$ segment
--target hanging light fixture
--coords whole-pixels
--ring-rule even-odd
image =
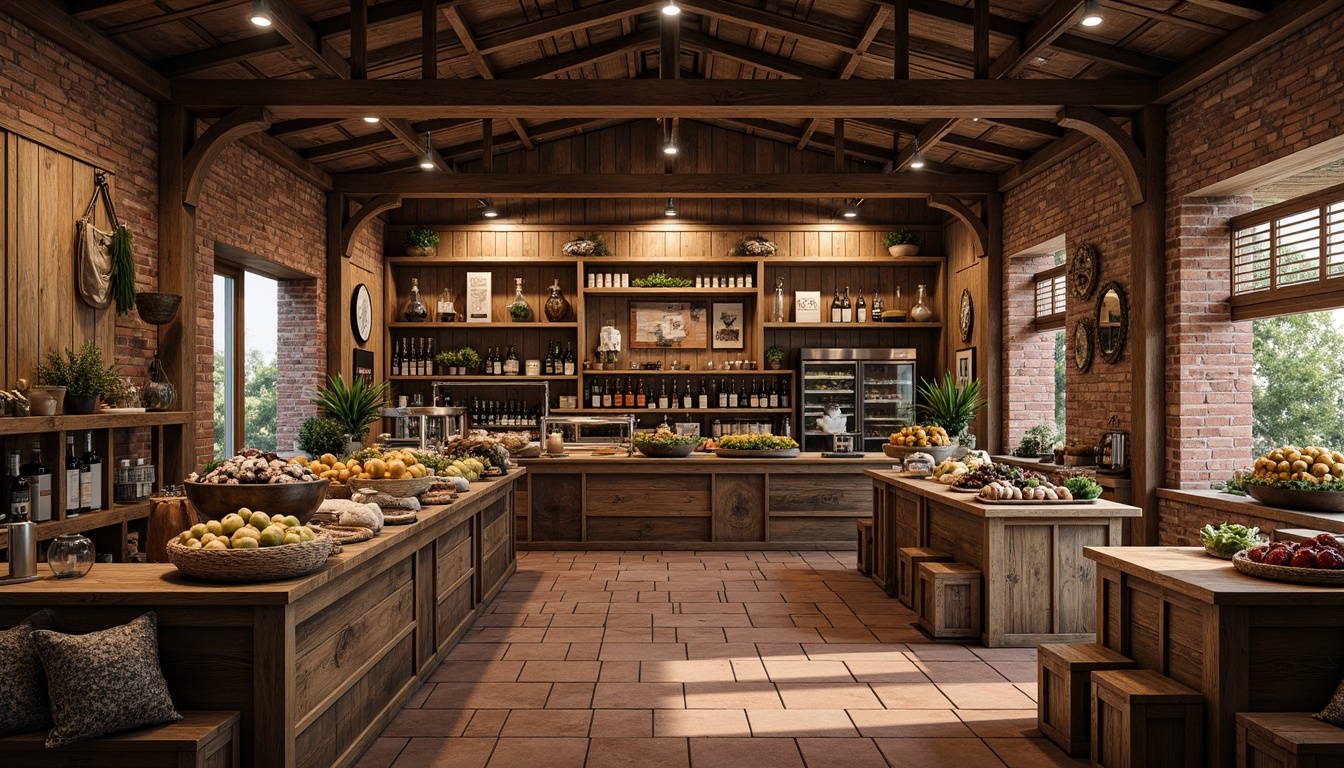
[[[673,198],[669,197],[664,212],[665,217],[674,218],[678,216],[678,215]]]
[[[273,24],[270,14],[269,3],[265,0],[254,0],[249,17],[250,22],[259,27],[269,27]]]
[[[481,210],[482,215],[486,218],[495,218],[499,216],[498,211],[491,201],[483,199],[478,199],[478,206]]]
[[[381,119],[377,117],[368,116],[370,117],[363,117],[363,121],[367,123],[378,123]]]
[[[661,11],[666,16],[678,16],[682,10],[676,5],[675,0],[668,0],[667,4],[662,7]]]
[[[918,138],[914,138],[914,145],[915,149],[910,162],[910,168],[917,170],[923,169],[925,166],[925,160],[919,148]]]
[[[427,131],[425,135],[425,152],[419,163],[420,167],[425,170],[432,170],[436,167],[431,140],[430,132]]]
[[[842,214],[844,218],[851,219],[858,217],[858,207],[863,202],[862,198],[857,200],[848,200],[846,207]]]
[[[1092,27],[1100,25],[1104,20],[1101,9],[1099,0],[1086,0],[1084,4],[1084,11],[1080,22],[1083,26]]]

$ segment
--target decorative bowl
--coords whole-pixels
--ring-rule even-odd
[[[918,452],[925,453],[933,457],[936,463],[940,463],[948,459],[955,450],[955,446],[898,446],[887,443],[882,445],[884,453],[890,458],[905,459],[912,454]]]
[[[324,566],[333,549],[334,542],[331,536],[320,534],[314,539],[303,543],[251,549],[227,549],[215,550],[185,547],[175,539],[168,543],[166,549],[168,560],[185,575],[201,580],[231,583],[248,583],[299,577],[315,572]]]
[[[1235,570],[1247,575],[1259,578],[1292,583],[1334,587],[1344,587],[1344,571],[1312,568],[1306,568],[1256,563],[1250,560],[1245,549],[1232,556],[1232,563]]]
[[[231,485],[185,481],[183,485],[188,502],[201,518],[219,520],[243,507],[273,515],[278,513],[295,517],[305,525],[326,498],[329,479],[288,483],[246,484]]]
[[[1326,491],[1306,491],[1253,484],[1248,484],[1244,487],[1248,495],[1266,505],[1292,510],[1304,510],[1330,512],[1344,512],[1344,492]]]
[[[674,445],[642,444],[635,443],[636,449],[645,456],[653,458],[682,458],[690,455],[699,447],[698,443]]]

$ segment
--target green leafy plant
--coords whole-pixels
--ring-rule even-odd
[[[643,288],[658,287],[691,287],[692,281],[685,278],[669,276],[665,272],[659,271],[651,274],[643,278],[636,278],[631,281],[631,286]]]
[[[791,438],[764,434],[751,433],[743,435],[731,435],[723,436],[718,442],[717,447],[734,450],[786,450],[799,447],[797,442]]]
[[[367,384],[363,379],[357,378],[348,383],[339,374],[329,378],[327,387],[319,387],[312,402],[322,408],[328,417],[337,421],[345,433],[351,434],[354,440],[362,442],[369,430],[369,425],[380,418],[388,397],[388,386],[385,382],[374,385]]]
[[[782,363],[784,356],[784,351],[779,345],[774,345],[765,350],[764,354],[764,358],[767,363]]]
[[[958,386],[953,374],[946,370],[941,380],[922,379],[918,391],[921,401],[916,408],[926,421],[943,428],[950,437],[956,437],[964,432],[979,410],[987,404],[979,398],[983,386],[979,379],[970,380],[964,387]]]
[[[524,321],[528,319],[532,316],[532,310],[526,303],[516,303],[509,305],[508,310],[511,316],[517,321]]]
[[[883,239],[883,245],[888,248],[898,245],[922,245],[922,239],[918,234],[910,230],[902,229],[892,231],[886,234]]]
[[[460,352],[447,350],[439,353],[435,356],[435,361],[438,365],[446,367],[458,367],[462,365]]]
[[[411,248],[416,247],[429,249],[434,248],[440,243],[440,236],[434,229],[426,227],[412,229],[406,233],[404,247]]]
[[[1031,457],[1046,453],[1050,451],[1057,438],[1054,427],[1047,423],[1042,423],[1026,430],[1017,448],[1013,450],[1013,455],[1020,457]]]
[[[666,446],[698,444],[704,440],[698,436],[680,435],[667,431],[659,431],[654,433],[641,433],[635,435],[634,442],[638,445],[651,445]]]
[[[458,364],[469,369],[474,369],[481,365],[482,359],[476,350],[468,346],[457,351],[459,358]]]
[[[1098,498],[1102,494],[1103,490],[1101,486],[1092,479],[1085,477],[1073,477],[1065,481],[1064,485],[1075,499],[1086,500]]]
[[[297,444],[300,449],[313,456],[321,456],[328,453],[339,456],[346,451],[345,427],[338,421],[331,418],[310,417],[302,424],[297,437]]]
[[[1230,556],[1242,550],[1247,549],[1260,545],[1262,541],[1257,527],[1248,527],[1238,524],[1223,523],[1216,527],[1208,524],[1200,531],[1201,539],[1205,547],[1225,556]]]
[[[63,354],[54,351],[48,353],[46,362],[38,363],[37,376],[40,385],[65,386],[70,397],[88,397],[110,395],[120,386],[119,377],[116,366],[104,365],[101,349],[90,339],[77,351],[67,347]]]

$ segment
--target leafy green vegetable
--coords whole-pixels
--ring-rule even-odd
[[[642,278],[636,278],[631,281],[631,287],[638,287],[647,288],[654,287],[691,287],[692,281],[686,278],[669,276],[665,272],[659,271]]]
[[[1064,485],[1075,499],[1084,500],[1099,498],[1103,491],[1102,487],[1090,478],[1084,477],[1076,477],[1066,480]]]
[[[703,439],[697,436],[681,435],[673,433],[660,431],[655,433],[643,433],[635,435],[634,442],[638,445],[649,445],[666,446],[699,444]]]
[[[1211,525],[1206,525],[1200,532],[1201,538],[1205,546],[1221,554],[1228,555],[1257,546],[1261,543],[1258,528],[1245,526],[1237,524],[1223,523],[1216,528]]]
[[[744,435],[730,435],[722,437],[717,444],[720,448],[735,450],[785,450],[799,447],[798,443],[791,438],[764,434],[751,433]]]

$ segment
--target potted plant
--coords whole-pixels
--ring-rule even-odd
[[[319,457],[328,453],[339,456],[347,453],[346,433],[341,423],[332,418],[310,417],[302,423],[296,441],[297,447],[305,452],[311,457]]]
[[[777,251],[778,247],[776,243],[759,234],[739,238],[730,253],[731,256],[773,256]]]
[[[977,379],[972,379],[964,386],[958,386],[951,371],[946,371],[941,380],[921,380],[918,392],[922,402],[917,405],[917,411],[930,423],[943,428],[950,437],[957,438],[964,432],[978,411],[987,404],[979,398],[983,384]]]
[[[461,360],[460,352],[450,350],[439,352],[434,361],[439,365],[441,375],[456,375],[460,374]]]
[[[612,252],[601,236],[595,233],[584,233],[572,240],[565,243],[562,247],[562,253],[574,257],[599,256],[611,256]]]
[[[513,322],[531,322],[533,315],[531,308],[525,303],[515,303],[508,306],[508,310],[510,317]]]
[[[477,351],[470,347],[466,346],[457,351],[459,371],[460,374],[470,375],[481,365],[482,360]]]
[[[883,243],[892,257],[908,257],[918,254],[922,241],[919,235],[909,230],[899,229],[888,233],[883,239]]]
[[[372,385],[357,377],[348,383],[339,374],[329,378],[327,387],[318,387],[313,403],[322,408],[328,417],[338,422],[346,434],[350,435],[353,442],[362,443],[369,430],[369,425],[381,418],[383,409],[388,398],[388,386],[385,382]]]
[[[764,358],[769,369],[774,370],[780,370],[784,356],[784,351],[779,345],[773,345],[765,351]]]
[[[1047,423],[1041,423],[1025,431],[1019,444],[1012,452],[1014,456],[1025,458],[1035,458],[1050,455],[1056,438],[1054,426]]]
[[[431,257],[435,255],[437,246],[440,241],[440,236],[434,229],[427,227],[419,227],[407,232],[404,243],[407,255],[417,257]]]
[[[101,349],[90,339],[78,352],[66,347],[64,354],[54,352],[48,353],[46,362],[39,364],[37,374],[39,383],[46,386],[65,387],[65,412],[71,414],[89,414],[95,412],[100,397],[113,391],[119,384],[119,376],[115,367],[104,364]]]

